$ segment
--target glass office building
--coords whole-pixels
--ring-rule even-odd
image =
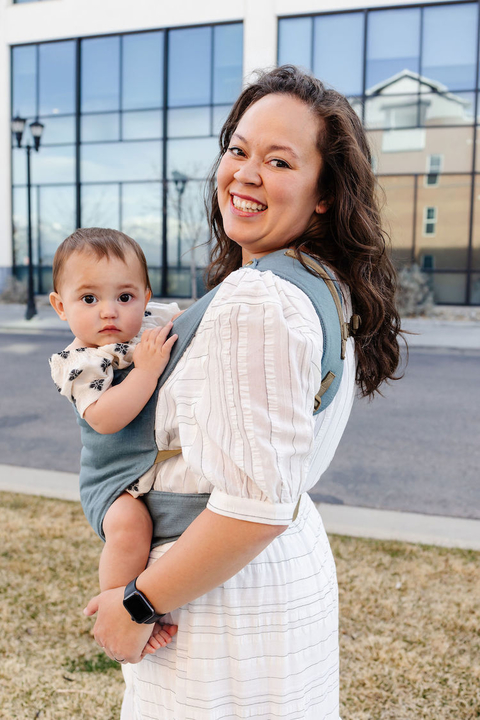
[[[252,35],[274,10],[259,6],[233,21],[19,44],[11,48],[11,112],[32,121],[38,117],[45,127],[40,153],[32,153],[32,209],[37,292],[48,293],[51,283],[51,263],[57,244],[77,226],[112,226],[135,237],[147,253],[155,294],[186,297],[191,295],[191,274],[195,265],[199,292],[203,290],[201,269],[206,263],[208,234],[203,209],[203,183],[217,151],[218,130],[241,88],[243,76],[259,63],[263,42],[270,53],[261,64],[292,63],[302,66],[347,96],[367,128],[396,265],[417,263],[429,274],[437,303],[480,304],[480,192],[477,157],[479,70],[479,3],[461,1],[334,12],[294,15],[303,8],[291,2],[291,14],[271,18],[272,34]],[[27,204],[25,152],[12,146],[13,265],[18,276],[26,273]],[[52,3],[36,0],[15,0],[37,11],[54,11]],[[205,14],[213,18],[221,4],[206,0]]]
[[[479,69],[478,64],[479,17],[477,2],[450,3],[283,18],[279,20],[278,62],[301,65],[347,96],[366,127],[373,153],[374,167],[385,195],[384,216],[391,236],[395,260],[398,266],[415,262],[430,274],[436,301],[440,303],[480,304],[480,218],[475,209],[479,197],[478,116]]]
[[[12,48],[12,113],[31,120],[38,118],[44,126],[40,152],[32,154],[32,209],[37,291],[43,294],[51,289],[51,263],[58,244],[77,227],[99,226],[117,228],[132,236],[142,245],[149,265],[155,295],[190,296],[192,260],[198,269],[205,265],[208,249],[203,204],[203,182],[218,151],[218,132],[242,85],[242,23],[229,23],[24,45]],[[20,273],[25,272],[27,215],[27,194],[24,150],[12,147],[14,262]],[[202,272],[198,271],[200,293]]]

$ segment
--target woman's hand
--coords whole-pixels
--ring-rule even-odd
[[[110,658],[119,662],[138,663],[142,658],[143,651],[154,629],[154,624],[138,624],[133,621],[123,605],[125,586],[105,591],[91,599],[84,611],[85,616],[91,616],[98,613],[94,628],[94,636],[96,641],[105,651]]]

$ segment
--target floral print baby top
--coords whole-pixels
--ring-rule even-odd
[[[132,362],[133,352],[144,330],[165,325],[176,314],[181,311],[176,303],[163,304],[151,302],[147,306],[141,329],[137,336],[128,343],[114,343],[96,348],[82,347],[64,350],[51,356],[49,360],[52,378],[59,392],[74,404],[79,414],[82,419],[86,409],[93,403],[112,385],[114,370],[127,368]]]

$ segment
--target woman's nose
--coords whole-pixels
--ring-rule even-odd
[[[261,185],[262,181],[259,166],[254,160],[248,160],[242,161],[242,164],[234,174],[234,178],[240,183],[245,184]]]

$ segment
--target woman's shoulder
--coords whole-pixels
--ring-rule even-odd
[[[277,275],[270,270],[261,271],[255,268],[243,267],[229,274],[221,285],[212,303],[220,311],[224,310],[233,305],[240,305],[245,304],[253,308],[257,307],[265,309],[266,307],[276,305],[277,309],[289,324],[307,324],[321,336],[321,327],[319,319],[314,307],[308,295],[295,284]]]

